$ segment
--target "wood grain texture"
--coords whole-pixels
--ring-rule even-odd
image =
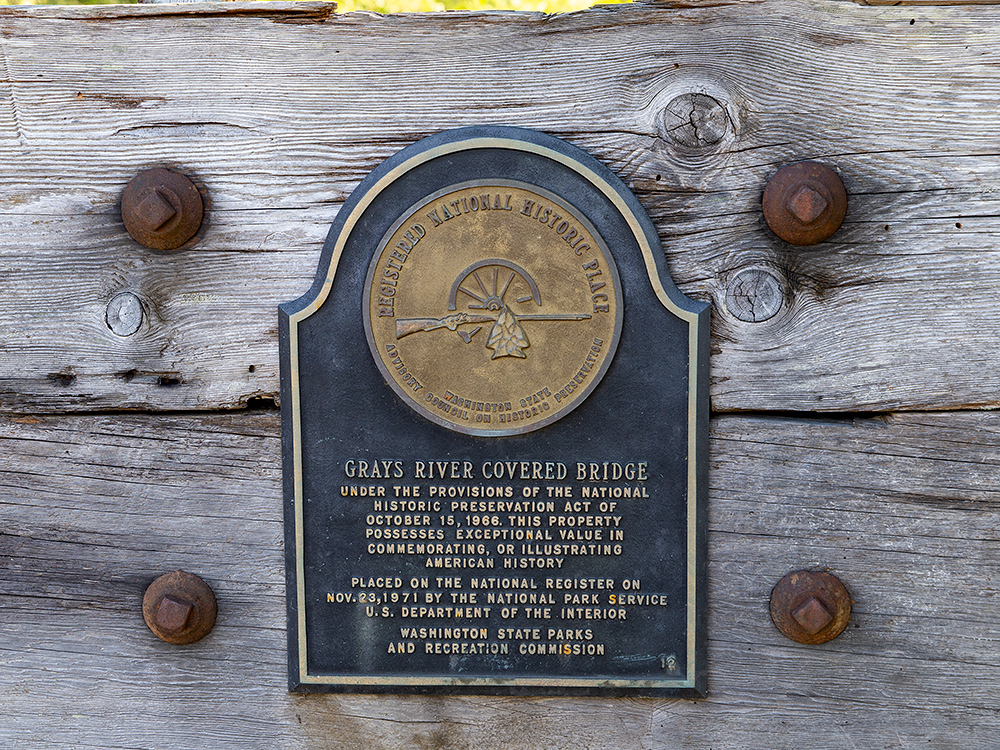
[[[0,746],[25,750],[56,748],[266,750],[444,748],[738,750],[933,748],[937,750],[994,750],[1000,727],[1000,627],[997,574],[1000,556],[1000,414],[976,412],[834,420],[728,416],[713,423],[710,522],[710,697],[704,702],[646,699],[533,699],[480,697],[292,696],[285,692],[285,647],[278,416],[267,411],[228,415],[53,416],[0,421],[0,554],[4,571],[0,586]],[[800,646],[778,635],[767,615],[770,589],[786,572],[805,567],[828,567],[848,585],[855,600],[853,621],[843,636],[823,646]],[[179,568],[199,574],[213,586],[220,602],[220,622],[204,642],[172,648],[150,635],[139,614],[142,590],[158,574]]]
[[[1000,184],[995,137],[1000,121],[1000,9],[989,7],[865,7],[844,1],[680,2],[600,8],[559,18],[537,14],[335,15],[333,3],[222,3],[64,8],[0,7],[0,493],[0,747],[30,750],[326,750],[335,748],[673,750],[995,749],[1000,731],[1000,413],[972,409],[1000,407],[995,289],[1000,281]],[[706,701],[289,695],[286,691],[279,419],[274,410],[220,413],[278,393],[276,306],[309,288],[328,227],[351,190],[378,163],[407,144],[442,129],[486,122],[527,126],[566,138],[610,166],[640,197],[659,229],[672,273],[685,293],[714,302],[712,399],[715,412],[780,411],[773,416],[725,415],[713,421],[710,523],[710,696]],[[785,162],[809,158],[838,168],[852,197],[845,225],[832,241],[805,250],[780,243],[763,225],[758,203],[766,178]],[[131,176],[154,165],[189,174],[208,195],[207,221],[192,248],[166,254],[141,249],[123,232],[116,202]],[[770,589],[787,571],[827,566],[848,584],[857,603],[848,633],[820,647],[799,646],[777,634],[766,612]],[[177,649],[155,640],[140,620],[141,594],[153,577],[179,567],[204,576],[220,597],[220,624],[203,643]],[[123,291],[137,295],[144,315],[134,336],[117,336],[106,324],[106,306]],[[749,268],[782,302],[738,281]],[[822,412],[881,412],[873,417],[816,417]]]
[[[336,15],[327,3],[244,3],[0,9],[0,410],[17,413],[128,409],[170,410],[232,408],[277,393],[276,306],[308,289],[325,235],[342,202],[368,171],[403,146],[441,129],[486,122],[528,126],[568,139],[606,163],[634,189],[658,225],[672,273],[685,293],[715,303],[712,396],[714,410],[876,411],[1000,406],[995,289],[1000,283],[1000,180],[994,135],[1000,128],[1000,9],[987,6],[876,8],[841,2],[767,2],[614,6],[554,18],[538,14]],[[799,159],[819,159],[840,170],[851,197],[846,223],[831,242],[796,249],[777,240],[763,225],[759,205],[763,184],[779,165]],[[207,221],[193,249],[160,254],[140,248],[123,232],[116,203],[130,177],[151,165],[175,168],[192,176],[210,196]],[[747,267],[770,269],[789,291],[781,312],[763,323],[742,321],[725,307],[729,283]],[[106,304],[122,290],[138,294],[146,308],[145,325],[132,337],[118,337],[106,327]],[[725,117],[681,128],[673,100],[694,95],[721,102]]]

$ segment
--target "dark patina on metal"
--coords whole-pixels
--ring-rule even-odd
[[[770,611],[774,624],[783,635],[797,642],[812,645],[824,643],[838,637],[847,626],[851,615],[851,597],[846,587],[836,576],[824,571],[799,570],[788,574],[771,590]]]
[[[148,587],[143,598],[142,608],[144,620],[151,631],[163,641],[177,645],[187,645],[201,640],[213,629],[217,616],[217,601],[211,588],[199,576],[178,570],[158,577]]]
[[[772,231],[780,238],[794,245],[807,245],[819,243],[831,237],[841,225],[846,214],[847,204],[847,193],[841,178],[830,168],[820,163],[807,161],[784,166],[773,175],[765,187],[762,204],[765,220]]]
[[[373,692],[700,696],[705,694],[705,524],[708,406],[708,305],[683,297],[670,279],[654,227],[633,195],[610,171],[574,146],[537,132],[505,127],[476,127],[442,133],[406,148],[372,172],[342,207],[328,237],[314,285],[304,297],[280,307],[290,689],[299,692]]]
[[[121,205],[122,220],[130,236],[145,247],[158,250],[172,250],[182,246],[194,237],[201,225],[203,217],[203,200],[197,188],[191,180],[183,175],[166,169],[156,168],[141,172],[129,182],[122,194]]]

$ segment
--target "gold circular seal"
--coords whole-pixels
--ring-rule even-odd
[[[482,436],[501,436],[529,432],[554,422],[582,403],[604,375],[617,348],[622,322],[622,294],[616,266],[606,244],[586,218],[564,200],[540,188],[517,182],[494,179],[461,183],[429,196],[405,212],[381,241],[370,266],[365,287],[364,322],[372,354],[386,380],[407,405],[435,423],[460,432]]]

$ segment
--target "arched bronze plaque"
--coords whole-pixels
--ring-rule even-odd
[[[580,150],[556,138],[523,129],[487,126],[443,132],[405,148],[371,172],[337,212],[310,292],[281,307],[283,460],[285,483],[289,682],[293,691],[702,696],[705,690],[705,561],[708,401],[708,305],[684,297],[670,279],[656,231],[636,198],[612,172]]]
[[[378,245],[367,275],[364,320],[370,349],[386,381],[408,406],[437,424],[471,435],[506,436],[543,428],[573,410],[601,380],[616,350],[622,322],[622,294],[615,262],[605,243],[584,215],[554,194],[531,185],[503,180],[482,180],[453,185],[407,209]]]

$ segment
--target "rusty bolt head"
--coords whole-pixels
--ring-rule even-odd
[[[159,629],[170,634],[176,634],[182,632],[188,625],[194,606],[189,602],[167,595],[162,598],[156,610],[154,620]]]
[[[773,589],[770,602],[770,611],[773,622],[781,633],[792,640],[805,644],[820,644],[833,639],[842,633],[850,620],[851,610],[851,600],[849,592],[841,581],[830,573],[801,570],[787,574]]]
[[[217,615],[217,603],[211,588],[198,576],[182,571],[176,571],[161,576],[153,581],[144,594],[142,608],[145,621],[150,630],[163,641],[173,644],[182,645],[193,643],[201,639],[213,629]]]
[[[182,246],[196,234],[201,225],[203,216],[203,201],[198,189],[186,176],[164,169],[145,170],[131,180],[122,194],[121,205],[122,220],[129,234],[138,242],[148,248],[159,250],[171,250]]]
[[[825,606],[814,596],[810,596],[805,603],[791,613],[796,622],[810,635],[814,635],[827,626],[834,618]]]
[[[763,193],[763,212],[767,224],[778,237],[794,245],[809,245],[824,241],[834,234],[843,222],[847,207],[847,192],[840,177],[829,167],[815,162],[800,162],[782,167],[769,180]]]

